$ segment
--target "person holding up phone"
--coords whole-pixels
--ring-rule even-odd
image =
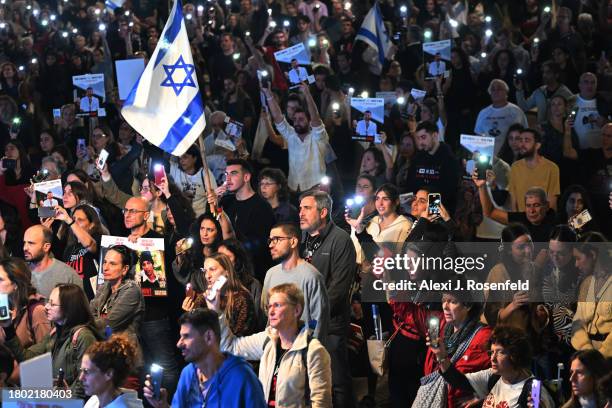
[[[190,282],[194,292],[187,293],[182,305],[183,311],[189,311],[206,306],[206,295],[214,287],[219,288],[220,303],[223,308],[226,319],[233,332],[240,336],[252,334],[256,330],[255,307],[249,292],[240,282],[236,276],[232,263],[227,256],[219,253],[214,253],[206,258],[200,272],[196,272],[192,274]],[[226,282],[221,284],[220,279]]]
[[[428,338],[429,353],[433,354],[439,363],[439,373],[450,386],[476,395],[476,399],[483,402],[483,406],[492,407],[504,406],[510,408],[530,407],[551,408],[555,406],[553,399],[544,386],[539,387],[540,398],[536,406],[533,401],[535,378],[530,371],[531,359],[531,348],[529,340],[525,332],[515,327],[502,325],[495,328],[491,334],[490,343],[490,358],[491,368],[465,374],[459,371],[455,363],[451,361],[445,342],[439,342],[437,347],[433,347]]]
[[[177,389],[169,405],[168,400],[168,391],[164,388],[155,389],[151,376],[148,374],[143,392],[146,399],[153,408],[180,407],[233,408],[249,407],[254,408],[266,408],[267,406],[261,385],[248,363],[240,357],[221,351],[221,332],[219,315],[212,310],[198,308],[182,315],[180,319],[180,336],[177,346],[188,364],[181,373]]]

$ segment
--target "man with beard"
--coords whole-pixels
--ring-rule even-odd
[[[541,135],[537,130],[528,128],[521,131],[519,149],[520,159],[512,164],[510,174],[510,181],[508,186],[508,190],[511,195],[512,204],[512,208],[516,211],[522,212],[526,211],[525,202],[522,198],[531,187],[536,186],[543,188],[550,200],[551,209],[556,209],[557,198],[560,193],[560,188],[559,169],[557,165],[539,154],[542,140]]]
[[[228,353],[222,353],[220,349],[220,327],[217,313],[211,310],[203,309],[196,309],[183,315],[180,320],[180,336],[177,346],[180,350],[184,359],[188,363],[181,373],[177,389],[170,406],[167,400],[169,393],[165,388],[161,388],[159,400],[155,398],[150,376],[145,383],[144,395],[152,407],[156,408],[175,407],[186,407],[233,408],[246,407],[263,408],[267,406],[261,384],[251,368],[245,360]]]
[[[327,339],[325,345],[331,357],[332,365],[333,406],[350,408],[354,406],[351,377],[348,356],[347,342],[350,324],[350,290],[357,272],[355,248],[349,235],[331,221],[332,207],[332,199],[325,191],[311,190],[300,197],[299,217],[302,234],[301,252],[305,260],[312,264],[322,275],[328,292],[330,316],[330,321]]]
[[[273,261],[281,263],[269,269],[266,275],[262,291],[262,307],[268,304],[268,290],[280,284],[292,283],[302,290],[305,302],[305,306],[300,319],[310,326],[314,331],[313,335],[323,343],[329,322],[329,306],[327,292],[324,279],[315,267],[299,256],[299,248],[301,235],[297,225],[289,223],[282,223],[274,226],[270,232],[268,243]]]
[[[28,262],[32,272],[31,281],[33,285],[43,297],[48,298],[53,288],[60,283],[72,283],[82,287],[82,280],[74,270],[64,263],[50,256],[53,233],[51,229],[41,225],[34,225],[25,231],[23,239],[24,260]]]
[[[269,203],[254,191],[251,185],[251,179],[254,172],[251,165],[247,161],[240,159],[227,160],[225,185],[217,189],[217,194],[229,193],[219,199],[213,194],[209,194],[209,203],[217,205],[219,214],[223,215],[219,219],[225,237],[231,236],[233,230],[236,238],[242,242],[253,258],[253,262],[255,266],[255,277],[262,282],[268,268],[272,265],[271,258],[266,246],[269,233],[275,222],[274,213]]]
[[[308,110],[296,109],[293,115],[293,126],[289,125],[272,93],[271,88],[263,88],[270,110],[271,115],[278,131],[287,142],[289,157],[289,166],[288,185],[293,192],[307,191],[318,185],[326,173],[326,166],[325,157],[329,139],[328,135],[308,86],[302,82],[300,89],[305,99]]]

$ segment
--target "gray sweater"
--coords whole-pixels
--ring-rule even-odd
[[[288,270],[282,269],[282,264],[277,265],[269,269],[266,274],[261,298],[263,307],[268,304],[268,291],[275,286],[286,283],[292,283],[302,290],[304,295],[305,305],[301,318],[304,322],[308,325],[311,320],[315,320],[316,324],[313,335],[324,343],[327,332],[329,321],[329,304],[327,292],[324,281],[322,276],[316,268],[307,262],[300,262],[295,268]]]
[[[39,272],[32,271],[31,283],[37,290],[37,292],[47,299],[49,298],[51,292],[56,285],[60,283],[70,283],[75,284],[82,288],[82,280],[74,269],[62,262],[54,258],[49,267],[43,271]]]

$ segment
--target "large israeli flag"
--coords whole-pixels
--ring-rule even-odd
[[[176,0],[158,44],[141,76],[134,86],[125,102],[121,112],[126,121],[139,133],[151,143],[176,156],[180,156],[193,144],[205,127],[204,108],[198,85],[189,42],[183,18],[181,0]]]
[[[355,40],[362,40],[378,52],[378,60],[380,68],[382,69],[386,57],[392,44],[383,21],[381,11],[377,0],[364,19],[362,25],[357,34]]]

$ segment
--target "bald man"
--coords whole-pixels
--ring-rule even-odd
[[[49,228],[41,225],[35,225],[25,230],[23,242],[24,259],[28,262],[32,272],[31,282],[38,292],[46,298],[48,298],[53,288],[60,283],[74,283],[82,288],[82,281],[78,274],[74,270],[64,263],[50,256],[53,233]]]

